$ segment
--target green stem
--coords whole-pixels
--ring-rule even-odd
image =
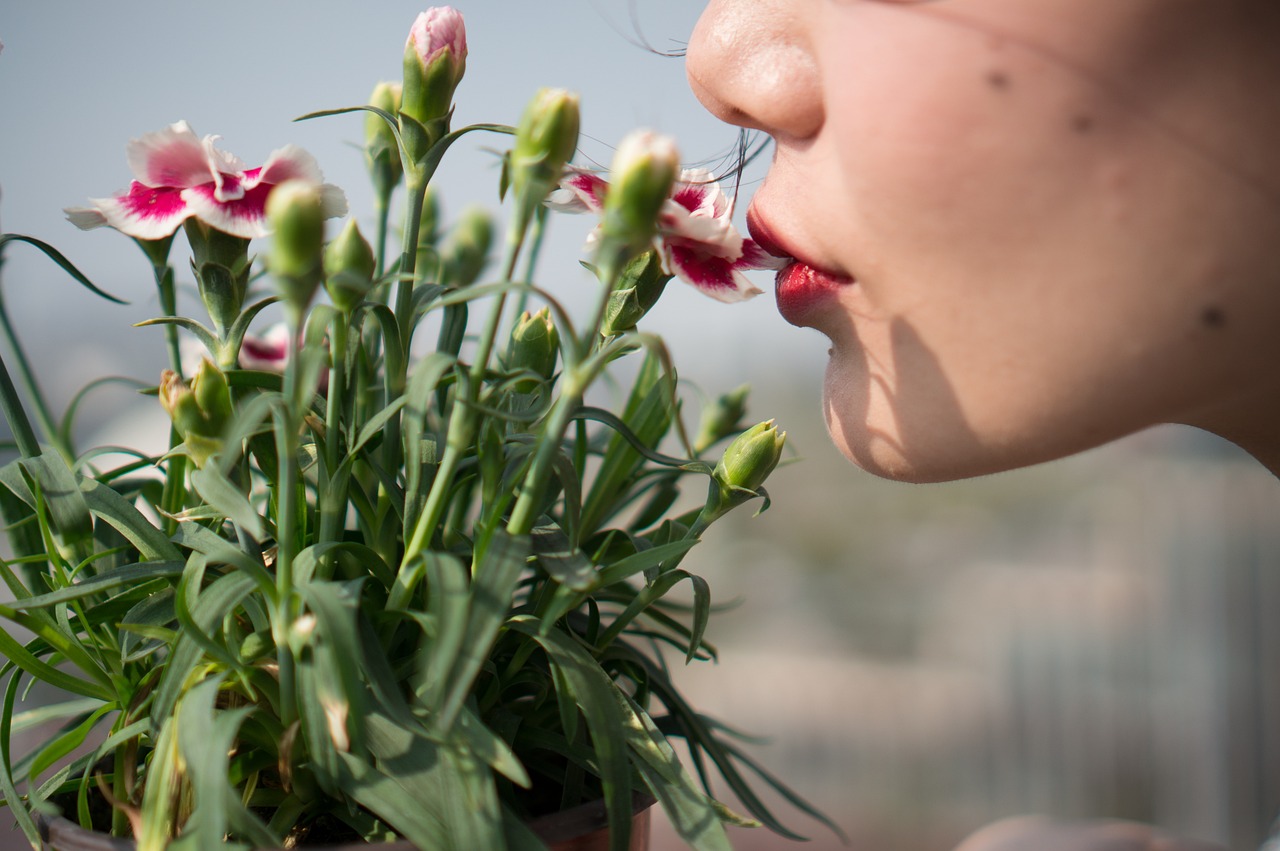
[[[375,200],[376,221],[375,244],[376,258],[375,279],[379,279],[386,273],[386,266],[385,261],[389,227],[390,203],[390,192],[386,196],[381,195]]]
[[[504,291],[496,297],[488,320],[483,329],[465,387],[459,384],[449,422],[445,449],[422,511],[417,520],[406,547],[402,562],[401,570],[425,549],[445,509],[447,496],[458,464],[471,444],[470,436],[474,428],[475,408],[504,310],[507,293]],[[528,222],[513,228],[509,233],[504,269],[504,280],[512,280]]]
[[[283,423],[277,423],[276,436],[278,463],[276,522],[277,553],[276,558],[277,608],[273,624],[273,635],[277,648],[282,722],[286,727],[297,718],[296,691],[294,683],[294,662],[288,639],[293,619],[293,562],[298,551],[297,532],[297,424],[301,419],[300,413],[292,409],[297,381],[297,357],[302,329],[301,316],[290,316],[291,352],[284,375],[284,400]]]
[[[345,518],[347,499],[345,480],[340,484],[336,483],[334,477],[342,457],[342,403],[347,397],[345,390],[345,363],[348,344],[348,315],[336,312],[332,325],[331,357],[332,364],[330,372],[327,398],[325,440],[325,478],[322,482],[319,495],[320,520],[319,541],[338,540],[341,536],[343,522]]]
[[[155,264],[153,270],[163,315],[169,318],[176,317],[176,292],[173,269],[168,265]],[[171,369],[183,377],[177,325],[165,324],[164,331]]]

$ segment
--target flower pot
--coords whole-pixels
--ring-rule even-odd
[[[608,848],[609,838],[604,801],[596,801],[531,820],[529,827],[554,851],[595,851]],[[106,834],[85,830],[75,823],[62,817],[46,818],[37,814],[36,819],[47,851],[137,851],[133,840],[112,837]],[[636,795],[629,851],[645,851],[649,848],[650,816],[654,799],[645,796]],[[312,846],[310,851],[368,851],[372,846],[365,844],[348,844],[324,848]],[[421,851],[406,841],[376,845],[378,851]]]

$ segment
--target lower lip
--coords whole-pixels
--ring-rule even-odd
[[[801,326],[811,326],[817,312],[834,300],[839,289],[854,283],[852,278],[822,271],[798,261],[793,261],[777,273],[775,294],[778,310],[785,320],[794,325]]]

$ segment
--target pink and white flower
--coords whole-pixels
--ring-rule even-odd
[[[249,169],[237,157],[216,147],[219,136],[198,137],[184,120],[130,141],[126,149],[128,163],[135,177],[128,189],[109,198],[90,199],[90,207],[66,208],[67,219],[84,230],[106,225],[138,239],[155,240],[170,236],[187,218],[195,218],[220,231],[249,240],[269,235],[264,213],[267,198],[275,186],[289,180],[303,180],[321,186],[326,217],[342,216],[347,210],[346,198],[338,187],[324,183],[315,157],[291,144],[272,152],[263,166]]]
[[[285,322],[278,322],[268,327],[259,335],[246,332],[239,351],[238,364],[241,369],[281,374],[285,372],[290,355],[291,341],[291,332]],[[328,371],[322,370],[319,376],[318,392],[326,394],[328,385]]]
[[[255,370],[283,374],[290,354],[291,334],[285,322],[279,322],[269,327],[260,335],[248,334],[244,336],[239,355],[239,365],[242,369]]]
[[[752,240],[741,235],[731,222],[732,205],[711,172],[705,169],[690,169],[682,171],[659,215],[656,244],[665,272],[678,277],[716,300],[728,303],[746,300],[761,293],[742,273],[749,270],[782,268],[783,261],[768,254]],[[548,205],[560,211],[601,213],[609,183],[594,172],[570,167],[547,201]],[[587,243],[593,243],[596,236],[594,231]]]

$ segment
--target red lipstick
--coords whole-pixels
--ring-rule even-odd
[[[854,283],[851,276],[820,269],[796,257],[784,247],[780,239],[751,208],[747,215],[747,225],[752,239],[769,254],[791,260],[776,276],[775,298],[779,312],[786,321],[797,326],[812,326],[816,313],[834,298],[838,288]]]

